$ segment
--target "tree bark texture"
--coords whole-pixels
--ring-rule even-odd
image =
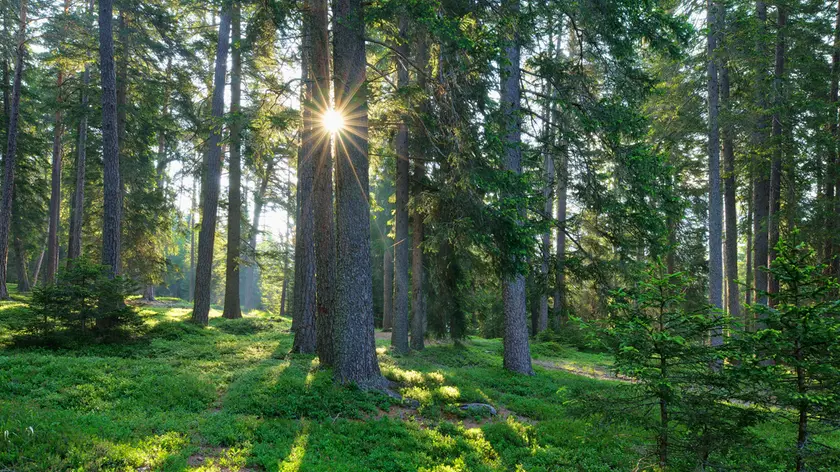
[[[367,89],[365,82],[366,67],[363,6],[361,0],[335,0],[333,4],[334,58],[334,89],[336,108],[347,118],[346,129],[337,135],[336,151],[336,260],[335,331],[336,362],[334,372],[336,381],[342,384],[355,384],[363,388],[384,388],[385,381],[380,372],[375,348],[370,247],[368,131]]]
[[[293,352],[311,354],[316,352],[317,336],[315,322],[316,300],[316,265],[314,223],[313,192],[315,166],[313,159],[313,119],[312,106],[314,89],[312,67],[311,19],[310,15],[303,15],[302,58],[303,97],[301,101],[303,122],[297,167],[297,188],[298,212],[295,254],[295,281],[293,305],[293,325],[294,331]]]
[[[334,340],[335,254],[335,215],[333,195],[333,165],[330,130],[326,130],[320,125],[318,135],[313,139],[314,179],[313,196],[315,236],[316,280],[316,348],[321,366],[331,366],[335,363]],[[326,0],[309,0],[309,11],[311,15],[312,67],[314,86],[314,107],[320,115],[330,110],[330,56],[328,24],[328,9]]]
[[[708,27],[707,46],[707,73],[709,120],[708,153],[709,202],[708,219],[709,241],[709,301],[711,306],[719,310],[723,308],[722,294],[723,280],[722,237],[722,216],[723,204],[721,196],[720,161],[719,95],[718,70],[718,54],[717,45],[720,28],[719,22],[721,5],[717,1],[707,0],[707,23]],[[715,347],[723,343],[722,330],[716,327],[711,332],[711,342]]]
[[[241,79],[242,69],[241,40],[241,1],[234,1],[232,5],[232,28],[231,51],[232,62],[231,79],[231,108],[229,174],[229,199],[225,289],[223,315],[226,319],[237,319],[242,317],[240,302],[240,275],[242,203],[241,192],[241,129],[242,129],[240,108],[242,83]]]
[[[397,354],[405,354],[409,352],[409,242],[408,238],[409,222],[408,208],[409,188],[409,174],[410,170],[407,117],[403,117],[398,125],[395,141],[396,159],[395,239],[394,278],[395,288],[393,329],[391,340],[392,347]],[[407,20],[404,16],[399,19],[399,42],[395,47],[397,54],[395,58],[397,65],[397,87],[401,89],[408,87],[409,83],[408,67],[404,58],[408,57]]]
[[[226,8],[222,10],[219,26],[219,35],[216,54],[211,116],[213,120],[203,165],[201,223],[196,264],[194,305],[192,321],[205,326],[208,326],[211,298],[211,279],[220,186],[221,169],[223,157],[222,140],[222,120],[224,112],[224,94],[231,21],[231,12]]]
[[[520,38],[517,23],[512,30],[505,32],[504,56],[502,60],[500,103],[505,125],[505,170],[517,174],[522,174],[520,99],[521,101]],[[527,300],[524,274],[504,274],[502,282],[504,313],[504,367],[513,372],[529,375],[533,375],[529,345],[527,319]],[[519,0],[503,0],[502,9],[518,18],[520,6]]]
[[[6,300],[10,299],[6,283],[7,277],[7,264],[12,211],[15,172],[17,153],[18,124],[20,112],[21,89],[22,75],[24,64],[26,29],[26,22],[27,4],[26,0],[20,0],[20,22],[17,45],[15,70],[11,100],[8,115],[7,147],[4,157],[4,168],[2,190],[2,196],[0,202],[0,300]]]

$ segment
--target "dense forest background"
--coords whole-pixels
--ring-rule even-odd
[[[43,320],[33,331],[75,326],[104,331],[133,318],[123,299],[191,301],[191,321],[207,327],[213,309],[232,320],[257,309],[292,319],[293,353],[314,354],[339,382],[387,390],[377,359],[374,328],[389,333],[392,353],[405,356],[441,339],[459,345],[472,337],[502,338],[504,368],[533,376],[530,342],[558,341],[581,349],[614,349],[617,369],[641,382],[670,381],[645,392],[662,403],[685,381],[673,413],[689,429],[710,427],[696,419],[680,417],[680,406],[711,414],[722,403],[749,397],[746,390],[709,393],[689,402],[709,373],[750,366],[797,391],[775,406],[800,411],[795,468],[805,470],[811,420],[837,421],[830,404],[840,395],[836,279],[840,274],[840,2],[709,0],[500,0],[218,0],[0,0],[3,172],[0,219],[0,300],[29,294]],[[659,466],[667,466],[668,410],[659,411]],[[672,380],[665,366],[672,358],[690,379]],[[85,305],[72,319],[57,312],[79,298]],[[76,288],[94,286],[96,311]]]

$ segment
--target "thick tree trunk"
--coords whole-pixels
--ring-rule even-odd
[[[409,154],[407,117],[403,116],[398,126],[395,142],[396,159],[395,240],[395,260],[394,264],[395,278],[394,321],[391,342],[394,351],[398,354],[405,354],[409,352],[409,245],[408,237],[409,223],[408,209],[409,187]],[[407,18],[403,16],[399,21],[399,43],[395,48],[398,53],[395,58],[397,65],[397,87],[401,89],[407,88],[409,84],[408,68],[404,58],[408,57]]]
[[[708,63],[707,67],[708,81],[709,129],[708,141],[709,203],[708,223],[709,235],[709,301],[713,308],[723,309],[722,295],[723,277],[722,244],[722,212],[723,208],[720,187],[720,152],[719,115],[718,60],[717,42],[720,29],[719,23],[721,4],[713,0],[707,0],[707,18],[708,30],[707,45]],[[714,347],[723,344],[722,330],[716,327],[711,332],[711,342]]]
[[[336,381],[343,384],[353,383],[363,388],[382,388],[386,383],[379,370],[375,347],[370,251],[369,185],[367,89],[365,81],[366,67],[363,6],[361,0],[335,0],[333,4],[334,58],[334,88],[336,108],[346,116],[352,117],[338,136],[339,141],[336,146],[336,254],[335,333],[336,360],[334,372]]]
[[[505,124],[505,170],[518,175],[522,173],[520,101],[521,97],[520,72],[520,38],[518,20],[520,6],[519,0],[502,0],[502,9],[511,14],[517,21],[510,31],[504,32],[505,38],[504,55],[501,76],[501,93],[500,102]],[[527,300],[524,274],[503,274],[504,334],[504,367],[513,372],[529,375],[533,375],[529,345],[527,319]],[[515,260],[515,255],[506,255],[511,259]]]
[[[755,129],[753,133],[753,146],[756,150],[752,156],[752,166],[754,174],[754,182],[753,205],[754,216],[753,220],[754,256],[753,264],[755,288],[755,303],[767,305],[767,298],[766,293],[768,289],[766,268],[768,261],[768,251],[769,181],[769,170],[765,153],[768,128],[766,90],[764,80],[765,72],[763,66],[758,66],[756,71],[761,81],[756,87],[757,92],[756,101],[758,112]],[[765,29],[767,18],[767,8],[764,1],[756,1],[756,13],[759,30],[762,34]],[[763,42],[760,37],[756,47],[756,54],[761,64],[765,49]],[[757,327],[763,327],[759,320]]]
[[[102,89],[102,117],[104,203],[102,242],[102,263],[109,268],[109,276],[115,276],[119,270],[121,219],[121,192],[117,106],[117,93],[113,33],[113,0],[100,0],[99,5],[100,66]]]
[[[785,38],[786,12],[784,6],[780,5],[778,9],[778,17],[777,22],[778,30],[775,51],[774,86],[774,111],[772,119],[773,153],[770,176],[769,209],[769,227],[768,231],[769,247],[768,267],[775,259],[777,254],[775,247],[780,237],[781,197],[781,183],[783,148],[782,137],[782,116],[780,108],[783,104],[783,79],[785,63]],[[768,284],[768,293],[773,294],[778,293],[779,287],[779,281],[770,274]],[[771,304],[775,303],[771,297]]]
[[[7,148],[4,157],[4,168],[2,190],[2,196],[0,202],[0,300],[6,300],[10,299],[6,284],[7,276],[7,260],[9,244],[9,235],[11,223],[14,184],[17,150],[18,124],[20,108],[22,75],[24,64],[26,29],[26,22],[27,4],[26,0],[20,0],[20,24],[17,48],[17,53],[12,95],[8,116]]]
[[[225,289],[223,317],[230,319],[242,318],[240,300],[241,223],[242,215],[241,180],[241,118],[240,114],[242,61],[241,50],[241,2],[237,0],[232,3],[232,40],[231,53],[232,59],[231,82],[231,110],[232,120],[230,126],[229,187],[229,199]]]
[[[195,280],[195,297],[192,321],[205,326],[209,324],[209,314],[211,299],[211,287],[212,269],[220,185],[221,167],[223,158],[222,147],[222,119],[224,112],[224,93],[231,20],[231,13],[227,8],[223,8],[219,25],[219,37],[217,46],[211,111],[213,123],[208,141],[208,147],[204,162],[204,175],[202,183],[202,206]]]
[[[316,268],[316,316],[317,352],[321,366],[332,366],[335,362],[333,325],[334,321],[335,265],[335,237],[333,189],[333,164],[329,131],[321,127],[319,131],[320,136],[313,141],[313,156],[315,169],[314,180],[314,209]],[[327,0],[309,0],[311,17],[312,67],[315,91],[314,98],[314,106],[320,113],[324,113],[330,109],[330,63]]]
[[[293,352],[310,354],[315,353],[317,340],[315,321],[316,301],[316,265],[314,225],[313,190],[315,166],[313,160],[313,144],[316,138],[313,129],[313,103],[314,89],[312,67],[311,20],[310,15],[304,15],[302,41],[302,75],[303,81],[302,106],[303,126],[297,164],[297,194],[298,210],[295,256],[295,279],[293,306],[293,329],[295,334],[292,348]]]

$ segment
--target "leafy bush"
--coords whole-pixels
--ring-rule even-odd
[[[70,269],[60,271],[56,283],[36,287],[33,293],[31,307],[34,316],[33,320],[26,330],[31,334],[44,338],[52,337],[58,334],[88,333],[93,332],[100,334],[118,334],[132,328],[136,328],[142,323],[139,315],[134,308],[125,304],[125,298],[135,290],[135,285],[128,279],[121,277],[109,278],[106,267],[91,262],[85,259],[78,259]]]

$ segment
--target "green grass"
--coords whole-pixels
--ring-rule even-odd
[[[575,392],[621,388],[620,383],[586,378],[586,372],[599,373],[609,369],[610,359],[602,354],[583,353],[555,343],[534,343],[536,377],[508,374],[501,367],[501,343],[497,340],[470,339],[463,347],[435,343],[421,353],[395,358],[387,353],[388,341],[378,340],[378,352],[384,376],[400,384],[400,393],[421,403],[418,409],[405,408],[382,394],[333,386],[330,370],[321,369],[313,356],[290,355],[289,320],[254,311],[241,320],[223,320],[215,310],[209,328],[203,329],[188,323],[189,305],[173,299],[141,310],[148,329],[136,339],[122,344],[97,344],[69,349],[20,348],[12,345],[12,332],[30,316],[21,301],[0,303],[0,470],[121,470],[412,471],[600,471],[633,470],[644,455],[646,434],[639,426],[570,414]],[[741,470],[787,470],[783,453],[762,454],[745,454]],[[468,402],[490,403],[501,411],[494,419],[476,411],[463,413],[457,405]],[[768,426],[759,432],[784,446],[788,433]],[[555,368],[573,368],[577,374]]]

